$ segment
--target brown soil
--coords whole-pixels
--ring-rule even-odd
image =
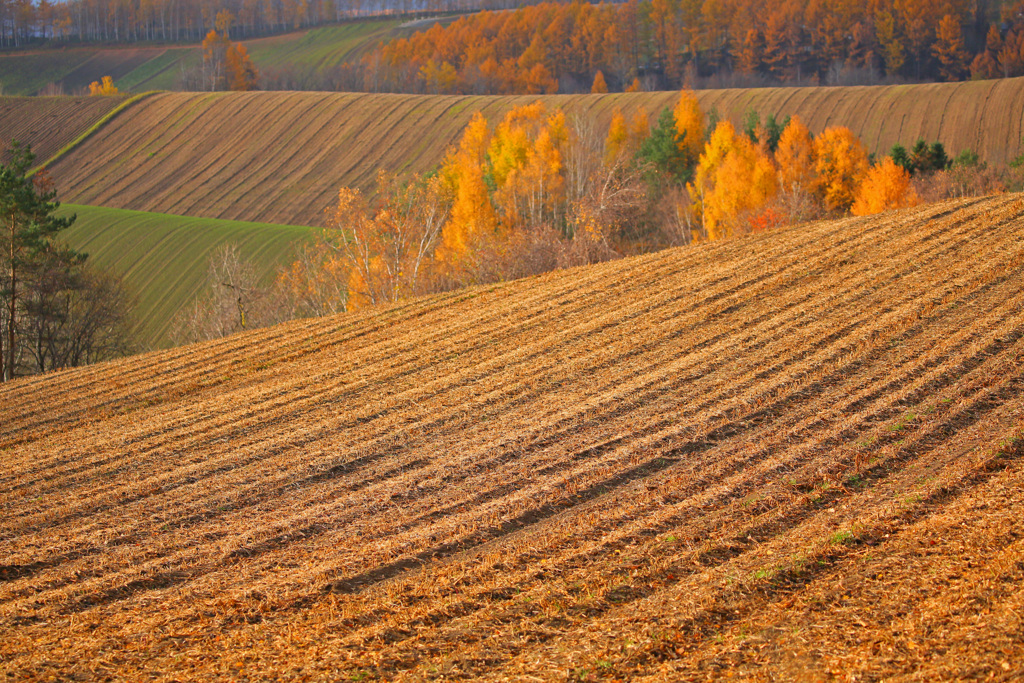
[[[0,661],[11,680],[717,680],[727,676],[758,680],[1015,680],[1024,675],[1024,448],[1024,197],[1010,195],[811,225],[453,293],[387,308],[289,324],[203,344],[0,385]]]

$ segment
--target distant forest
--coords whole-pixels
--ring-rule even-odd
[[[161,42],[198,42],[214,27],[217,13],[228,10],[234,17],[232,38],[245,38],[311,27],[355,18],[455,12],[470,12],[485,9],[507,9],[529,4],[512,0],[68,0],[64,2],[45,0],[0,0],[0,47],[21,47],[48,42],[82,41],[112,43]]]
[[[668,89],[683,87],[745,87],[777,83],[846,85],[878,82],[951,80],[1024,76],[1024,0],[785,0],[769,3],[746,0],[636,0],[620,3],[522,3],[499,0],[73,0],[59,4],[44,0],[0,0],[0,47],[82,42],[126,43],[199,41],[214,27],[218,12],[231,12],[231,38],[236,40],[366,16],[429,14],[511,9],[470,14],[364,52],[359,60],[320,74],[320,88],[381,92],[496,94]],[[266,88],[289,87],[289,72],[278,70],[263,82]]]

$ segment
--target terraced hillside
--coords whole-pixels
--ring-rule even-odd
[[[0,385],[0,504],[0,660],[13,679],[198,680],[420,680],[710,679],[732,674],[755,679],[1017,679],[1024,674],[1024,531],[1019,524],[1024,495],[1024,197],[1004,196],[794,228],[443,295],[375,311],[297,322],[213,342]]]
[[[221,245],[232,243],[237,245],[242,255],[253,264],[259,277],[269,285],[279,269],[294,261],[297,244],[309,238],[310,230],[305,227],[198,218],[78,205],[63,205],[62,212],[77,214],[76,223],[61,236],[70,246],[89,255],[90,263],[121,275],[137,298],[136,339],[142,348],[158,348],[170,345],[169,332],[176,314],[190,304],[205,287],[209,258]]]
[[[534,101],[537,97],[429,97],[425,96],[264,92],[205,94],[170,93],[148,98],[117,118],[52,168],[63,197],[77,203],[239,220],[317,225],[342,184],[370,189],[377,167],[423,172],[435,167],[475,110],[482,110],[492,122],[513,106]],[[911,143],[919,137],[942,141],[952,153],[971,148],[991,163],[1003,163],[1020,153],[1024,122],[1024,79],[868,88],[788,88],[698,92],[704,110],[714,109],[739,122],[749,108],[783,115],[799,113],[815,133],[836,123],[850,126],[874,151],[886,151],[896,141]],[[644,105],[653,113],[676,101],[676,92],[543,97],[550,105],[608,120],[615,105],[628,110]]]

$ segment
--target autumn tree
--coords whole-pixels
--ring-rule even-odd
[[[734,56],[736,60],[736,69],[742,73],[752,74],[758,72],[762,66],[764,53],[764,41],[760,31],[756,28],[749,28],[741,45],[735,52]]]
[[[600,130],[591,119],[579,116],[572,117],[566,149],[563,154],[566,183],[567,236],[571,242],[571,251],[577,263],[592,262],[615,254],[615,242],[624,238],[640,221],[646,195],[641,170],[635,162],[635,153],[642,140],[643,128],[636,120],[646,115],[642,111],[635,114],[632,126],[620,110],[616,109],[607,133],[602,137]]]
[[[815,138],[813,143],[815,171],[813,189],[828,211],[846,211],[853,202],[856,190],[866,174],[869,166],[867,152],[863,144],[847,127],[829,127]]]
[[[976,79],[994,79],[1001,75],[997,56],[1002,48],[1003,42],[998,26],[993,23],[989,29],[986,39],[986,48],[977,54],[971,64],[971,78]]]
[[[902,69],[906,60],[906,54],[904,44],[897,31],[895,18],[889,11],[878,11],[875,17],[876,36],[878,42],[882,49],[882,53],[886,74],[895,75]]]
[[[693,181],[687,186],[694,203],[694,213],[699,216],[704,237],[709,240],[716,240],[737,232],[743,216],[762,207],[775,196],[778,188],[775,169],[770,159],[759,153],[757,148],[746,136],[738,135],[730,122],[722,121],[715,128],[700,158]]]
[[[348,309],[395,301],[424,291],[429,269],[440,242],[443,227],[447,221],[450,204],[449,196],[443,180],[436,176],[426,180],[419,177],[403,178],[382,171],[378,174],[376,192],[373,199],[368,199],[357,190],[346,188],[339,189],[337,204],[328,211],[327,226],[336,236],[328,241],[339,254],[348,272]]]
[[[952,81],[960,79],[966,70],[969,57],[964,48],[961,26],[959,17],[951,14],[946,14],[939,23],[936,42],[933,47],[933,51],[940,63],[940,72],[945,80]]]
[[[223,10],[217,13],[214,28],[208,32],[201,45],[202,53],[201,88],[205,90],[216,90],[225,89],[245,91],[258,89],[259,74],[246,49],[241,43],[232,43],[229,37],[229,31],[235,18],[232,13]]]
[[[564,179],[561,173],[564,147],[568,137],[565,114],[559,109],[549,115],[540,101],[533,104],[515,108],[509,111],[495,130],[488,151],[491,173],[496,189],[494,194],[495,204],[500,209],[502,223],[508,228],[529,228],[544,224],[557,225],[560,218],[564,193]]]
[[[103,96],[116,95],[120,94],[118,89],[113,82],[112,77],[108,76],[103,76],[101,81],[93,81],[89,86],[89,92],[90,96]]]
[[[591,94],[603,94],[608,92],[608,87],[603,74],[599,69],[595,75],[591,89]]]
[[[343,255],[337,248],[336,240],[341,237],[331,230],[324,229],[318,232],[313,242],[298,245],[296,259],[278,274],[275,286],[293,317],[318,317],[342,312],[348,309],[348,293],[349,267]]]
[[[868,172],[856,192],[856,196],[851,208],[851,214],[858,216],[864,216],[888,210],[915,206],[921,202],[911,185],[910,175],[905,169],[898,165],[889,157],[885,157],[882,162],[873,166]]]
[[[487,122],[480,112],[475,112],[467,125],[457,146],[448,152],[443,163],[440,175],[446,183],[453,199],[453,204],[449,218],[443,228],[438,258],[451,266],[468,257],[478,241],[492,236],[497,226],[497,216],[490,199],[485,179],[485,166],[490,135]]]
[[[673,113],[676,132],[676,144],[684,158],[686,166],[695,167],[704,145],[704,114],[694,93],[688,89],[682,91]]]
[[[997,56],[997,62],[1004,78],[1009,78],[1024,75],[1024,27],[1015,31],[1011,30],[1007,32]]]
[[[810,132],[798,116],[793,116],[781,134],[775,153],[780,194],[780,208],[790,221],[806,219],[815,212],[811,195],[815,176],[813,140]]]
[[[259,73],[248,54],[247,49],[240,43],[232,43],[227,48],[225,58],[229,89],[236,91],[249,91],[258,89]]]

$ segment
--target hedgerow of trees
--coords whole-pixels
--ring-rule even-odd
[[[211,262],[208,288],[178,320],[178,341],[195,341],[296,317],[324,315],[464,286],[499,281],[694,242],[711,241],[817,218],[867,214],[913,206],[921,202],[1023,187],[1024,169],[989,169],[968,151],[950,160],[941,144],[918,141],[909,150],[898,144],[882,158],[873,160],[860,140],[846,128],[832,127],[814,136],[797,117],[782,120],[750,111],[740,127],[701,110],[692,91],[682,91],[675,106],[653,117],[641,107],[629,115],[616,109],[606,127],[537,102],[512,109],[499,120],[489,121],[477,111],[434,174],[410,177],[380,172],[373,193],[342,187],[315,240],[302,246],[297,257],[271,287],[258,284],[238,250],[226,247]]]
[[[0,165],[0,268],[2,272],[0,289],[0,381],[7,381],[19,375],[86,364],[131,351],[130,318],[131,298],[120,279],[90,267],[86,256],[67,247],[59,240],[59,234],[73,223],[75,216],[61,217],[55,213],[59,207],[54,188],[45,173],[29,174],[34,157],[29,149],[14,143],[9,154],[10,162]]]

